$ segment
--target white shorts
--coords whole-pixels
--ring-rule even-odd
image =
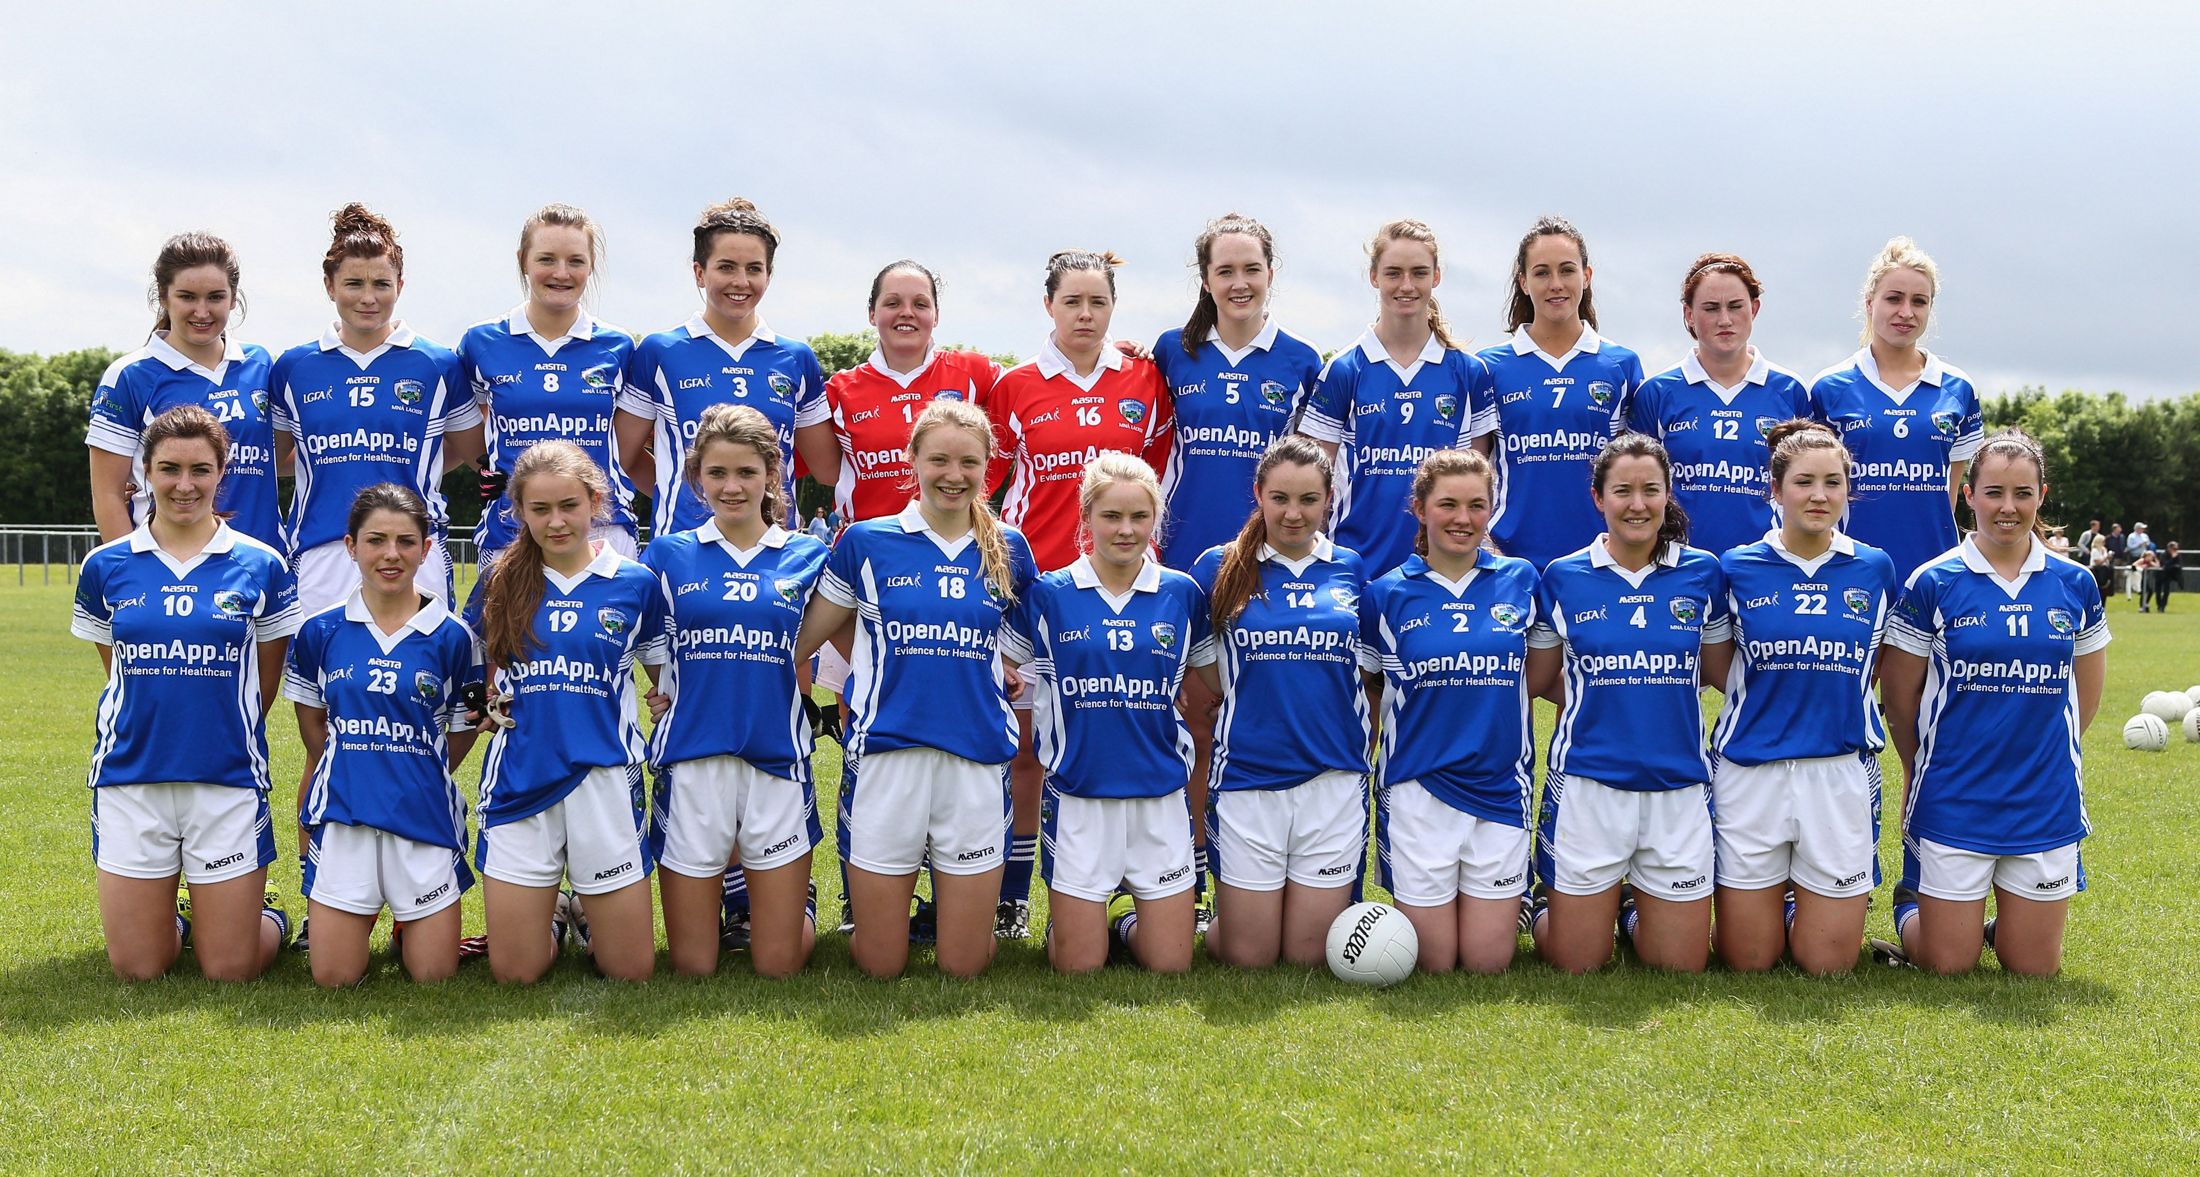
[[[1620,790],[1589,779],[1552,773],[1547,779],[1537,849],[1537,872],[1547,888],[1566,895],[1594,895],[1628,880],[1637,891],[1655,898],[1680,901],[1708,898],[1713,891],[1714,841],[1706,787],[1699,784],[1668,791]]]
[[[190,884],[212,884],[247,875],[274,862],[276,854],[267,796],[256,789],[197,783],[162,783],[93,787],[93,853],[97,869],[127,878],[154,879],[178,876]]]
[[[341,539],[322,544],[299,553],[295,561],[301,616],[309,616],[342,603],[363,583],[359,568]],[[414,578],[416,589],[448,605],[452,598],[452,573],[446,548],[431,537],[428,548]]]
[[[839,829],[840,852],[847,863],[881,875],[914,874],[928,857],[934,874],[964,875],[985,873],[1005,865],[1009,828],[1008,765],[979,764],[930,747],[864,753],[856,769],[844,772]]]
[[[330,822],[312,828],[303,875],[303,890],[309,900],[357,915],[374,917],[387,905],[394,920],[401,923],[425,918],[459,902],[461,894],[475,882],[461,851],[411,840],[380,829]]]
[[[1335,888],[1355,884],[1366,859],[1367,799],[1363,773],[1331,770],[1293,787],[1278,790],[1248,789],[1210,793],[1209,862],[1220,882],[1241,890],[1270,891],[1281,889],[1287,881],[1310,887]]]
[[[1770,888],[1789,882],[1829,899],[1867,895],[1875,885],[1879,791],[1875,765],[1854,753],[1832,757],[1781,761],[1752,766],[1719,762],[1711,786],[1718,886],[1742,889]]]
[[[569,877],[572,890],[581,895],[609,893],[645,879],[653,867],[643,830],[639,769],[617,766],[594,768],[562,801],[526,819],[481,828],[477,841],[476,867],[485,877],[520,886],[549,889]]]
[[[660,867],[691,878],[720,878],[738,847],[740,865],[748,870],[770,870],[801,860],[823,836],[810,785],[772,776],[736,756],[720,755],[667,765],[658,774],[651,833],[653,854]]]
[[[1042,805],[1042,878],[1050,893],[1104,904],[1119,886],[1140,900],[1162,899],[1194,887],[1192,828],[1184,790],[1153,798],[1081,798],[1061,793],[1049,784]]]
[[[815,667],[813,675],[813,683],[828,690],[836,696],[844,694],[845,685],[851,672],[850,664],[831,643],[827,642],[819,647],[815,655]]]
[[[1385,788],[1377,798],[1377,844],[1382,884],[1398,902],[1419,907],[1443,906],[1460,896],[1490,900],[1518,899],[1527,889],[1532,837],[1530,830],[1484,819],[1444,803],[1413,780]]]
[[[2086,888],[2085,876],[2078,842],[2032,854],[2000,855],[1965,850],[1918,838],[1905,838],[1903,885],[1925,896],[1948,901],[1981,901],[1997,889],[2028,899],[2043,901],[2067,900]]]

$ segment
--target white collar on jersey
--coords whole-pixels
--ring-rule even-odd
[[[1581,334],[1570,351],[1564,356],[1550,358],[1561,361],[1575,354],[1595,354],[1601,351],[1602,340],[1595,329],[1586,322],[1581,321]],[[1511,340],[1511,345],[1516,355],[1543,354],[1532,338],[1526,324],[1516,329]]]
[[[1272,349],[1280,330],[1273,319],[1264,317],[1262,328],[1243,350],[1232,350],[1223,340],[1219,327],[1210,328],[1205,341],[1214,343],[1219,351],[1234,365],[1242,361],[1244,357],[1255,351],[1268,351]]]
[[[380,354],[386,348],[410,348],[416,341],[416,333],[401,320],[394,324],[391,332],[380,346],[367,353],[354,352],[342,343],[340,321],[332,321],[322,334],[319,341],[319,349],[324,352],[332,350],[342,350],[351,355],[369,357]]]
[[[545,565],[544,572],[551,582],[564,591],[569,591],[592,575],[609,578],[615,576],[624,559],[614,547],[606,542],[590,561],[580,572],[569,578]]]
[[[1684,378],[1689,384],[1708,384],[1715,388],[1721,388],[1703,366],[1695,348],[1690,348],[1684,355],[1680,365]],[[1748,347],[1751,363],[1744,377],[1743,384],[1765,385],[1767,381],[1770,366],[1753,345]]]
[[[195,370],[205,372],[209,371],[187,357],[168,342],[166,330],[153,332],[146,345],[146,351],[174,371]],[[224,363],[245,359],[243,345],[225,335],[223,358]]]
[[[1422,554],[1416,553],[1408,557],[1400,567],[1404,575],[1408,577],[1426,576],[1441,580],[1441,575],[1436,573]],[[1474,561],[1470,569],[1470,575],[1493,566],[1499,556],[1486,548],[1477,548]]]
[[[959,539],[949,540],[931,528],[923,515],[920,500],[913,499],[893,518],[906,534],[923,534],[929,536],[934,543],[951,556],[960,552],[965,544],[972,543],[976,540],[975,531],[967,532]]]
[[[695,532],[700,542],[717,543],[730,554],[743,557],[757,549],[740,549],[721,532],[714,516],[696,528]],[[780,524],[774,523],[768,526],[760,538],[757,547],[777,549],[783,547],[789,538],[789,534]]]
[[[1335,559],[1335,547],[1333,541],[1326,534],[1317,532],[1309,555],[1310,559],[1327,562]],[[1269,543],[1263,542],[1260,552],[1260,559],[1264,562],[1273,560],[1290,564],[1294,562],[1287,559]]]
[[[942,352],[935,341],[918,365],[906,373],[895,370],[887,362],[882,350],[875,348],[867,362],[869,366],[896,383],[905,390],[930,367]]]
[[[759,342],[775,344],[778,338],[766,323],[759,319],[750,335],[738,343],[729,342],[715,332],[702,312],[697,311],[683,326],[691,338],[704,338],[713,339],[738,359],[751,345]]]
[[[1829,551],[1845,556],[1855,556],[1856,544],[1852,537],[1838,530],[1831,532]],[[1763,539],[1770,547],[1779,552],[1799,560],[1785,545],[1783,531],[1778,528],[1768,529]]]
[[[1385,346],[1377,336],[1375,329],[1371,324],[1354,344],[1370,363],[1389,362],[1390,357]],[[1415,363],[1426,363],[1439,362],[1444,358],[1445,348],[1432,332],[1416,358]]]
[[[1972,572],[1999,578],[1992,565],[1976,545],[1975,533],[1965,537],[1957,549],[1964,563]],[[2021,568],[2020,575],[2041,571],[2046,565],[2047,549],[2035,534],[2031,538],[2031,545],[2024,563]]]
[[[233,549],[238,540],[237,533],[224,521],[217,521],[215,534],[201,551],[202,555],[227,553]],[[151,536],[149,521],[136,527],[129,535],[130,549],[134,554],[160,550],[157,541]]]
[[[433,633],[449,616],[447,607],[440,601],[430,596],[426,602],[402,627],[423,634]],[[372,625],[375,621],[364,601],[362,590],[354,590],[344,603],[344,620]]]
[[[1111,339],[1104,338],[1101,344],[1098,362],[1091,377],[1079,377],[1065,354],[1059,348],[1050,332],[1034,360],[1041,377],[1050,378],[1066,375],[1074,381],[1085,380],[1096,382],[1103,370],[1122,370],[1127,359]]]
[[[547,339],[536,333],[526,315],[526,304],[522,303],[511,310],[505,318],[504,323],[509,333],[515,336],[526,336],[533,335],[547,343],[556,343],[564,339],[584,339],[592,337],[597,329],[597,324],[585,309],[578,309],[575,321],[564,335],[554,339]]]
[[[1893,389],[1885,383],[1880,374],[1875,358],[1868,345],[1859,350],[1852,358],[1852,365],[1873,384],[1890,392],[1899,392],[1904,390]],[[1938,387],[1942,385],[1945,373],[1945,364],[1929,350],[1921,349],[1926,361],[1917,382]]]
[[[1600,533],[1588,548],[1592,567],[1613,568],[1627,574],[1618,564],[1616,558],[1611,555],[1607,546],[1608,533]],[[1654,563],[1667,567],[1676,567],[1679,562],[1683,544],[1668,542],[1661,544]]]
[[[1103,586],[1090,554],[1081,556],[1067,568],[1074,585],[1081,589],[1098,589]],[[1160,567],[1150,556],[1145,558],[1131,585],[1131,592],[1157,592],[1161,584]]]

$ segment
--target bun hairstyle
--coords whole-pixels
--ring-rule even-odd
[[[533,619],[545,591],[543,552],[523,522],[514,541],[495,560],[488,574],[482,616],[482,637],[487,658],[500,665],[519,659],[534,642]],[[563,438],[537,442],[518,456],[508,481],[508,497],[516,508],[523,503],[525,486],[533,478],[549,475],[569,477],[580,483],[597,503],[598,519],[603,517],[610,490],[604,471],[576,444]]]
[[[1098,497],[1113,486],[1127,483],[1143,489],[1151,501],[1153,516],[1153,533],[1157,536],[1163,534],[1166,518],[1165,502],[1157,479],[1150,467],[1140,458],[1118,451],[1109,450],[1098,453],[1085,467],[1079,487],[1080,525],[1080,549],[1090,537],[1084,518],[1090,514]]]
[[[1370,277],[1376,273],[1383,254],[1393,242],[1410,241],[1425,246],[1430,252],[1432,260],[1440,269],[1440,251],[1435,233],[1424,223],[1410,218],[1389,221],[1380,227],[1367,246]],[[1440,310],[1436,298],[1431,293],[1427,299],[1428,308],[1427,325],[1441,347],[1452,351],[1460,348]]]
[[[935,274],[919,262],[909,259],[902,259],[888,264],[875,275],[871,285],[867,305],[867,312],[875,311],[881,293],[884,279],[897,271],[904,271],[921,275],[926,281],[936,309],[939,301],[939,283]],[[767,257],[771,256],[769,247]]]
[[[979,439],[988,463],[997,456],[996,440],[990,422],[984,412],[962,400],[933,399],[919,415],[913,425],[907,449],[913,471],[927,437],[941,429],[961,429]],[[1016,594],[1015,569],[1003,528],[989,501],[978,497],[970,506],[971,532],[979,547],[985,572],[1005,604],[1013,604]]]
[[[1485,494],[1494,489],[1494,471],[1491,463],[1484,455],[1472,450],[1444,449],[1432,453],[1422,461],[1415,474],[1411,487],[1411,501],[1416,508],[1425,508],[1427,500],[1440,479],[1453,476],[1477,476],[1483,479]],[[1416,528],[1414,551],[1426,557],[1429,550],[1426,526]],[[1491,540],[1485,531],[1482,546],[1494,550]]]
[[[1183,329],[1180,343],[1187,355],[1196,358],[1199,348],[1219,320],[1219,307],[1205,286],[1214,241],[1223,236],[1237,234],[1250,237],[1259,244],[1265,263],[1272,268],[1275,260],[1272,233],[1258,221],[1234,211],[1209,221],[1195,240],[1195,266],[1201,279],[1195,306]]]
[[[1864,320],[1860,343],[1868,347],[1872,340],[1869,309],[1883,279],[1891,272],[1899,268],[1912,269],[1922,274],[1928,281],[1933,299],[1937,304],[1939,277],[1936,263],[1907,236],[1896,236],[1888,241],[1871,261],[1861,293],[1860,301]]]
[[[149,469],[159,446],[170,441],[198,439],[207,442],[213,450],[217,469],[225,469],[230,453],[231,438],[218,418],[201,406],[184,404],[172,408],[160,414],[146,427],[141,440],[144,465]]]
[[[209,233],[195,231],[177,234],[166,241],[157,255],[153,268],[149,299],[157,316],[153,331],[168,330],[171,326],[165,300],[178,275],[186,270],[208,265],[219,267],[224,272],[237,310],[241,313],[245,306],[237,257],[231,246],[222,239]],[[226,455],[226,446],[220,449]]]
[[[1579,230],[1563,217],[1543,216],[1534,223],[1520,241],[1512,268],[1507,306],[1507,331],[1513,331],[1535,320],[1535,303],[1521,287],[1526,277],[1527,252],[1536,240],[1548,236],[1562,236],[1572,241],[1577,248],[1582,266],[1586,269],[1590,264],[1585,241]],[[1592,287],[1585,283],[1578,310],[1579,317],[1593,329],[1598,327]]]
[[[1264,514],[1258,503],[1235,539],[1226,548],[1211,595],[1211,619],[1218,635],[1231,626],[1260,587],[1261,548],[1269,542]],[[1279,435],[1268,447],[1257,466],[1254,480],[1256,496],[1276,467],[1286,464],[1312,467],[1320,473],[1325,492],[1331,481],[1332,464],[1316,442],[1298,433]]]
[[[1966,471],[1966,487],[1975,492],[1982,467],[1989,456],[1997,456],[2007,460],[2027,461],[2034,466],[2043,504],[2049,479],[2045,466],[2044,449],[2038,440],[2019,427],[2009,425],[1987,436]],[[2047,530],[2044,519],[2036,514],[2033,533],[2044,540]],[[2145,524],[2136,524],[2134,530],[2142,530]]]
[[[1813,451],[1829,451],[1838,455],[1845,470],[1853,460],[1837,432],[1825,422],[1798,418],[1777,423],[1767,434],[1769,486],[1768,495],[1775,492],[1784,483],[1790,464],[1803,453]]]
[[[516,258],[523,274],[534,234],[540,228],[551,225],[576,229],[585,235],[589,243],[589,256],[592,270],[588,281],[591,288],[596,280],[592,269],[604,253],[604,237],[601,229],[591,217],[579,208],[561,203],[544,205],[524,222]]]
[[[682,469],[683,480],[700,492],[700,477],[706,449],[713,443],[725,442],[752,448],[762,460],[765,472],[765,488],[761,505],[763,522],[768,526],[784,517],[781,491],[784,479],[781,450],[776,430],[761,412],[750,406],[719,403],[708,407],[701,416],[696,436],[689,445]]]
[[[701,267],[708,264],[718,238],[726,234],[749,235],[763,243],[766,274],[773,272],[780,234],[763,216],[753,202],[739,196],[707,206],[702,212],[693,230],[693,263]]]
[[[412,521],[424,542],[432,534],[429,511],[421,496],[413,489],[391,482],[383,482],[365,488],[356,496],[348,513],[346,531],[347,537],[356,539],[368,519],[379,510],[400,514]]]
[[[1592,487],[1601,497],[1611,465],[1622,457],[1650,457],[1657,462],[1668,489],[1663,517],[1657,535],[1653,559],[1664,557],[1669,546],[1686,544],[1688,534],[1688,518],[1671,491],[1672,473],[1670,457],[1662,443],[1647,434],[1628,431],[1608,441],[1595,457],[1592,468]]]
[[[1046,267],[1045,288],[1046,299],[1051,302],[1055,296],[1063,274],[1073,271],[1094,271],[1102,273],[1107,281],[1111,298],[1116,294],[1114,270],[1125,262],[1111,251],[1063,250],[1052,254],[1048,259]]]
[[[391,224],[361,203],[353,202],[332,214],[332,241],[322,261],[324,280],[332,280],[341,264],[347,258],[369,259],[387,257],[399,276],[403,275],[404,255]]]
[[[1691,265],[1682,285],[1681,302],[1684,307],[1692,307],[1698,289],[1704,280],[1714,274],[1725,273],[1734,275],[1741,281],[1750,300],[1754,303],[1762,297],[1762,285],[1747,262],[1736,254],[1712,252],[1699,255]],[[1696,335],[1692,325],[1688,329],[1692,338]]]

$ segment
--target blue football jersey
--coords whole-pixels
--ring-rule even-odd
[[[1411,484],[1422,460],[1438,450],[1467,447],[1471,440],[1497,430],[1488,365],[1469,352],[1446,349],[1432,335],[1412,365],[1400,366],[1391,360],[1371,328],[1350,348],[1334,356],[1323,369],[1301,419],[1300,430],[1319,441],[1337,445],[1332,516],[1335,542],[1357,553],[1368,576],[1377,578],[1399,565],[1411,554],[1417,523],[1411,513]]]
[[[655,575],[607,546],[571,580],[545,569],[546,587],[532,624],[532,640],[519,660],[497,668],[494,687],[513,694],[508,713],[516,726],[495,733],[484,761],[480,789],[481,824],[489,827],[525,819],[562,801],[594,768],[626,766],[639,771],[645,750],[637,715],[634,667],[639,652],[662,640],[663,606]]]
[[[2110,639],[2098,588],[2089,570],[2050,555],[2037,540],[2015,582],[2002,581],[1969,538],[1962,545],[1914,571],[1894,608],[1885,641],[1929,661],[1918,723],[1919,741],[1905,818],[1905,835],[1983,854],[2020,855],[2070,845],[2091,833],[2084,803],[2075,659],[2104,648]]]
[[[331,822],[377,829],[418,842],[463,851],[467,808],[448,770],[446,731],[468,729],[461,692],[484,678],[474,635],[433,598],[394,634],[383,634],[357,592],[344,602],[305,620],[290,648],[283,692],[291,701],[327,712],[327,746],[307,789],[303,819],[309,827]]]
[[[220,367],[209,370],[189,360],[167,342],[164,333],[155,333],[143,347],[119,357],[107,368],[93,397],[85,442],[87,446],[131,458],[138,488],[132,499],[132,522],[143,525],[149,517],[150,499],[141,444],[144,429],[164,411],[186,404],[205,408],[221,421],[230,436],[230,450],[216,497],[216,510],[229,513],[231,527],[273,549],[286,551],[279,513],[269,386],[271,359],[263,347],[229,341]]]
[[[1154,358],[1171,390],[1175,413],[1175,439],[1161,477],[1167,524],[1158,546],[1163,564],[1185,570],[1208,548],[1232,540],[1255,508],[1254,473],[1269,444],[1292,427],[1323,365],[1314,348],[1280,330],[1271,320],[1243,351],[1229,351],[1213,331],[1191,357],[1182,348],[1182,328],[1165,331],[1153,347]]]
[[[333,325],[319,341],[289,349],[276,361],[271,379],[274,428],[291,437],[295,448],[295,483],[288,532],[293,554],[345,538],[350,507],[361,489],[385,481],[415,489],[425,501],[438,532],[448,519],[442,491],[444,434],[476,425],[482,420],[454,353],[427,340],[400,324],[380,347],[365,355],[349,350]]]
[[[469,327],[457,349],[459,364],[484,422],[488,461],[494,469],[509,474],[519,455],[540,440],[563,439],[579,445],[605,472],[611,491],[606,507],[612,523],[632,533],[636,525],[632,509],[633,487],[618,458],[613,431],[613,417],[624,370],[635,345],[626,331],[581,314],[565,336],[548,340],[533,332],[522,305],[505,316]],[[508,494],[485,506],[476,542],[481,552],[498,552],[511,543],[520,529]]]
[[[1600,535],[1588,547],[1554,561],[1545,569],[1538,596],[1538,621],[1529,643],[1540,648],[1563,644],[1565,697],[1549,752],[1549,771],[1634,791],[1672,790],[1710,782],[1697,680],[1702,646],[1731,639],[1725,580],[1716,557],[1699,549],[1667,543],[1658,559],[1635,574],[1619,568]]]
[[[1843,531],[1886,551],[1903,577],[1956,546],[1959,538],[1947,485],[1951,464],[1972,459],[1984,442],[1981,404],[1968,376],[1929,353],[1919,382],[1899,391],[1884,384],[1868,347],[1813,379],[1811,392],[1821,414],[1839,431],[1854,461],[1849,508]]]
[[[764,325],[738,344],[726,344],[699,313],[683,325],[645,338],[628,362],[619,396],[619,409],[652,423],[657,486],[652,490],[655,535],[693,529],[711,517],[709,509],[682,480],[682,466],[705,409],[718,403],[744,405],[760,410],[779,433],[787,502],[793,502],[795,427],[829,421],[822,369],[813,351],[802,341],[775,335]]]
[[[845,698],[852,714],[846,754],[857,761],[868,752],[927,747],[982,764],[1006,764],[1016,753],[1019,730],[1004,689],[1000,637],[1013,597],[1021,597],[1037,574],[1027,541],[1014,528],[1001,527],[1010,551],[1014,583],[1005,594],[988,575],[974,535],[946,541],[926,525],[918,503],[912,502],[897,515],[851,524],[834,546],[816,591],[858,615]]]
[[[1319,535],[1309,556],[1293,563],[1264,544],[1260,568],[1261,586],[1225,632],[1209,632],[1192,650],[1191,665],[1218,665],[1223,702],[1215,730],[1210,787],[1216,790],[1292,788],[1328,771],[1366,772],[1371,718],[1359,671],[1359,603],[1367,583],[1358,554]],[[1227,549],[1218,546],[1201,555],[1192,574],[1210,600]]]
[[[1194,748],[1175,706],[1189,651],[1205,634],[1203,595],[1191,577],[1147,560],[1126,595],[1115,599],[1102,585],[1089,556],[1066,568],[1041,575],[1013,609],[1004,638],[1004,657],[1024,665],[1023,673],[1034,694],[1033,731],[1050,786],[1065,795],[1092,798],[1161,797],[1186,787]]]
[[[798,693],[794,647],[805,607],[827,559],[828,546],[813,536],[770,526],[753,549],[739,550],[719,530],[714,518],[697,529],[654,538],[643,554],[645,564],[655,575],[665,620],[663,645],[643,652],[644,662],[664,665],[657,688],[671,699],[671,708],[650,734],[650,762],[658,767],[714,756],[736,756],[770,776],[807,783],[810,779],[811,730]]]
[[[1708,375],[1693,349],[1675,367],[1646,380],[1632,397],[1627,414],[1628,429],[1660,439],[1672,461],[1672,493],[1689,518],[1689,544],[1717,554],[1757,540],[1776,523],[1769,497],[1767,433],[1782,421],[1817,416],[1807,389],[1795,375],[1764,360],[1752,351],[1753,361],[1741,384],[1725,389]]]
[[[97,707],[88,784],[96,786],[181,782],[267,790],[269,783],[258,654],[259,644],[288,638],[299,626],[295,584],[286,562],[273,549],[223,524],[199,555],[179,563],[162,550],[145,527],[91,550],[80,570],[70,631],[76,636],[111,648],[111,670]]]
[[[1529,823],[1532,785],[1532,716],[1526,678],[1527,633],[1536,621],[1537,572],[1527,561],[1483,551],[1461,582],[1446,581],[1418,554],[1370,585],[1361,605],[1361,664],[1364,671],[1383,675],[1381,784],[1385,787],[1415,781],[1442,803],[1488,821],[1525,829]]]
[[[1498,474],[1491,537],[1505,553],[1526,558],[1540,569],[1562,555],[1581,549],[1604,530],[1591,496],[1591,466],[1602,446],[1621,431],[1629,401],[1645,376],[1635,352],[1603,338],[1585,324],[1573,350],[1556,358],[1540,351],[1522,326],[1509,341],[1479,352],[1492,374],[1499,435],[1493,456]]]
[[[1886,741],[1871,691],[1878,648],[1900,579],[1886,553],[1836,532],[1829,551],[1808,561],[1788,551],[1776,529],[1755,543],[1735,548],[1721,556],[1735,646],[1713,743],[1721,759],[1744,765],[1878,752]]]

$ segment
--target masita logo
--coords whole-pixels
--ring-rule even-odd
[[[2055,633],[2065,635],[2074,631],[2075,625],[2074,618],[2069,612],[2059,608],[2051,608],[2046,611],[2049,624]]]
[[[1273,381],[1263,381],[1260,386],[1259,392],[1263,401],[1270,405],[1279,405],[1285,402],[1289,397],[1289,390],[1281,383]]]
[[[1960,415],[1953,411],[1941,410],[1931,413],[1931,421],[1937,433],[1943,437],[1952,438],[1957,435],[1960,425]]]
[[[792,380],[783,373],[773,372],[767,378],[767,383],[776,396],[790,397],[795,389]]]
[[[597,618],[601,627],[606,634],[616,636],[624,633],[628,626],[628,620],[615,608],[605,607],[598,610]]]
[[[1669,610],[1676,621],[1684,625],[1695,624],[1699,615],[1698,603],[1688,597],[1669,599]]]
[[[1867,590],[1860,588],[1848,588],[1843,591],[1842,598],[1845,605],[1852,613],[1862,614],[1869,608],[1871,601],[1871,595]]]
[[[393,391],[398,401],[407,405],[417,404],[422,398],[425,389],[419,380],[402,379],[395,383]]]
[[[1521,609],[1509,603],[1497,602],[1490,605],[1489,614],[1496,623],[1503,626],[1517,625],[1524,615]]]
[[[1448,421],[1454,419],[1459,404],[1455,395],[1443,394],[1435,397],[1433,401],[1434,407],[1439,418]]]
[[[212,594],[212,602],[216,611],[225,618],[234,619],[242,617],[245,611],[245,602],[241,593],[234,590],[219,590]]]
[[[1177,630],[1173,624],[1156,622],[1152,624],[1150,628],[1152,634],[1157,643],[1165,650],[1173,649],[1177,636]]]
[[[1131,424],[1139,424],[1145,418],[1147,410],[1145,405],[1138,401],[1130,399],[1118,400],[1117,407],[1120,415],[1125,422]]]
[[[441,680],[430,670],[419,670],[415,676],[415,688],[421,699],[433,703],[442,695]]]
[[[1616,391],[1613,385],[1604,381],[1593,381],[1588,385],[1587,392],[1591,402],[1601,408],[1609,405],[1614,398]]]

